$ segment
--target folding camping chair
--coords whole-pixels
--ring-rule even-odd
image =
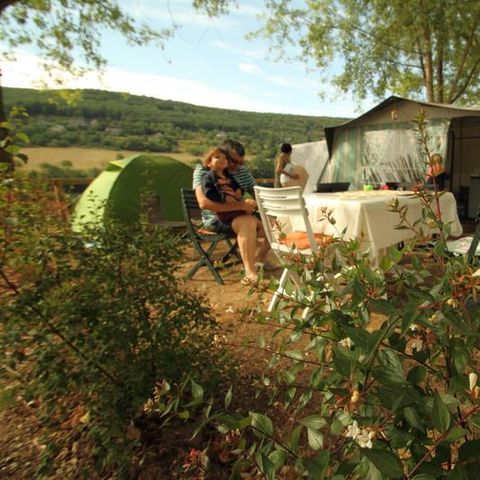
[[[292,281],[295,286],[300,287],[301,281],[297,273],[288,269],[283,257],[293,252],[309,256],[318,252],[320,245],[326,245],[331,242],[332,237],[313,232],[302,195],[300,187],[274,188],[267,188],[255,186],[255,194],[258,208],[267,239],[272,249],[284,267],[278,287],[272,298],[267,311],[272,312],[279,299],[290,296],[286,291],[287,281]],[[306,317],[308,309],[303,311],[303,317]]]
[[[218,284],[225,284],[218,271],[232,257],[241,262],[237,248],[237,241],[226,234],[220,234],[204,229],[201,220],[201,210],[198,204],[194,190],[182,188],[181,191],[183,215],[185,220],[188,234],[196,251],[200,257],[196,264],[190,270],[184,278],[191,279],[201,267],[206,266],[210,271]],[[216,267],[215,265],[212,256],[219,243],[225,241],[228,249]]]

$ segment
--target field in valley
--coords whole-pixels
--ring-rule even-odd
[[[111,161],[117,159],[121,154],[124,158],[143,152],[120,150],[112,150],[93,148],[68,147],[64,148],[58,147],[34,147],[21,149],[29,158],[28,163],[21,168],[27,170],[39,169],[42,163],[46,163],[60,167],[63,160],[68,160],[73,163],[72,168],[76,169],[85,170],[93,168],[98,168],[102,169]],[[196,160],[193,155],[186,153],[167,153],[158,155],[165,155],[191,165]]]

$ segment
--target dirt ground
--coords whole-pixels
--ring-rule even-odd
[[[265,367],[264,355],[256,348],[258,336],[272,331],[272,327],[250,323],[239,322],[239,310],[255,306],[259,297],[255,294],[249,295],[249,287],[243,285],[239,282],[243,278],[242,265],[237,264],[220,271],[225,284],[220,286],[205,267],[199,270],[193,279],[184,282],[184,288],[211,299],[209,303],[217,320],[221,323],[223,340],[234,357],[240,359],[243,366],[237,386],[241,383],[248,389],[251,384],[251,379],[258,376]],[[29,405],[20,399],[8,401],[8,406],[2,405],[0,400],[0,479],[29,480],[35,477],[35,471],[39,465],[41,454],[44,448],[44,431],[37,417],[34,403]],[[192,249],[187,249],[183,262],[178,273],[179,278],[183,278],[188,271],[197,261]],[[167,474],[165,465],[155,474],[156,469],[151,466],[147,473],[136,478],[154,479],[173,478]],[[74,456],[68,462],[73,462],[71,468],[67,466],[65,471],[56,473],[52,478],[64,479],[77,478],[68,472],[76,471]],[[267,275],[280,276],[281,268]],[[253,392],[246,392],[247,397]]]

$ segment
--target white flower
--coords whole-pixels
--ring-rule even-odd
[[[351,347],[353,344],[353,342],[350,337],[346,337],[339,341],[339,343],[342,347],[347,348],[351,348]]]
[[[469,374],[469,386],[471,391],[473,391],[475,388],[476,387],[478,378],[476,373],[473,372]]]
[[[234,310],[232,306],[229,306],[225,311],[225,313],[234,313]]]
[[[373,446],[372,440],[375,436],[375,432],[373,431],[368,431],[365,429],[363,429],[360,435],[357,436],[356,440],[360,447],[363,448],[367,448],[371,449]]]
[[[353,424],[347,426],[347,431],[345,436],[348,438],[352,438],[354,440],[358,439],[357,438],[361,433],[361,431],[356,420],[355,422],[354,420]]]
[[[415,351],[420,352],[423,348],[423,342],[421,338],[416,338],[418,339],[413,340],[411,346],[412,350],[417,350]]]

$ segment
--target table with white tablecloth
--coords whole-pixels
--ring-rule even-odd
[[[410,239],[414,237],[414,232],[408,229],[395,229],[400,221],[399,214],[389,211],[393,200],[398,199],[399,204],[408,206],[407,220],[412,223],[421,217],[423,206],[420,198],[412,192],[386,190],[384,191],[352,191],[333,193],[316,193],[303,195],[305,200],[313,230],[329,235],[338,236],[345,230],[344,238],[348,240],[355,238],[361,240],[361,251],[369,251],[372,259],[378,260],[388,247]],[[452,193],[447,192],[440,196],[440,207],[442,222],[450,224],[451,234],[456,237],[462,234],[462,226],[458,217],[456,201]],[[331,216],[335,219],[335,226],[325,219],[325,208],[331,212]],[[435,200],[431,206],[436,209]],[[428,233],[436,233],[432,228]]]

